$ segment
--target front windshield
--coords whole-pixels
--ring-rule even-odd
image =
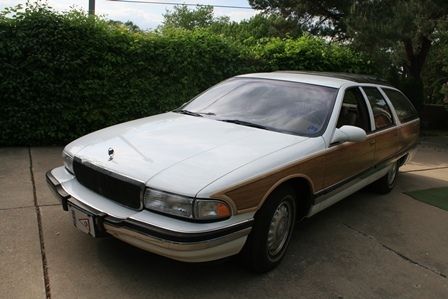
[[[180,111],[223,121],[233,122],[244,125],[249,125],[275,131],[307,136],[315,136],[321,134],[325,127],[335,101],[337,89],[328,87],[294,82],[263,79],[241,78],[234,78],[223,82],[209,89],[182,107]]]

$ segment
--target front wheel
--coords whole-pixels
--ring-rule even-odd
[[[382,194],[386,194],[390,192],[395,186],[397,182],[398,173],[399,169],[398,162],[397,160],[392,166],[386,175],[385,175],[377,181],[372,184],[372,189],[377,193]]]
[[[247,264],[253,271],[261,273],[269,271],[278,265],[284,256],[290,240],[294,226],[296,217],[296,194],[294,190],[288,186],[283,186],[273,192],[255,216],[255,222],[241,255],[243,262]]]

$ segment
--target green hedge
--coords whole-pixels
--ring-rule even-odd
[[[260,58],[268,64],[270,69],[308,70],[334,72],[364,73],[370,73],[375,72],[370,62],[360,55],[355,53],[349,48],[336,43],[330,44],[319,38],[308,35],[305,35],[297,39],[288,39],[272,38],[260,43],[252,49],[257,57]]]
[[[29,6],[24,10],[4,11],[0,16],[0,145],[32,145],[64,143],[97,129],[128,120],[159,113],[173,109],[208,87],[228,77],[242,73],[280,69],[295,69],[370,72],[372,68],[367,61],[345,47],[307,36],[292,40],[271,39],[262,41],[250,47],[237,44],[229,39],[200,30],[194,31],[176,30],[162,34],[133,32],[122,26],[113,25],[102,19],[89,17],[78,11],[57,13],[44,6]]]

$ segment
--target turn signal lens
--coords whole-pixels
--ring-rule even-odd
[[[195,201],[195,218],[198,219],[203,220],[220,219],[227,218],[231,216],[231,212],[230,208],[227,203],[217,200],[205,200],[199,199]]]

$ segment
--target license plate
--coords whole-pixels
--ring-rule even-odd
[[[96,236],[95,231],[95,221],[94,216],[87,213],[70,205],[68,206],[70,213],[71,213],[74,226],[79,230],[94,237]]]

